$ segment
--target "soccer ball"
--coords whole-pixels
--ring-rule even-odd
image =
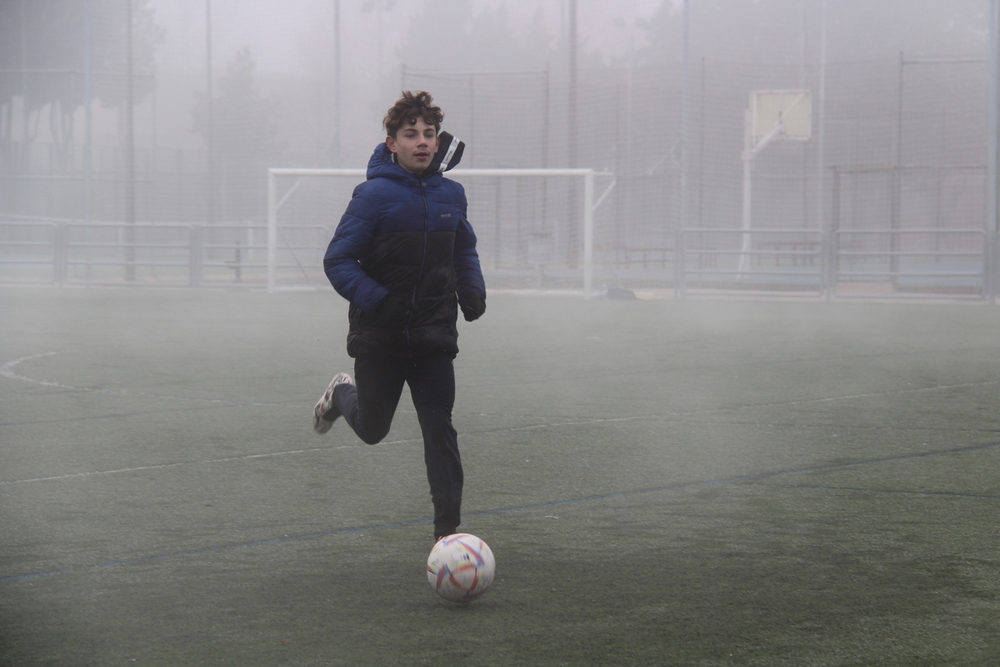
[[[489,546],[482,539],[470,534],[460,533],[445,537],[437,542],[429,555],[426,568],[429,583],[440,596],[450,601],[462,603],[473,601],[485,593],[491,586],[495,570],[495,559]]]

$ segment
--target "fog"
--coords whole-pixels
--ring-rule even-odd
[[[92,665],[181,656],[174,663],[397,663],[463,654],[500,662],[656,662],[822,663],[867,651],[873,664],[996,658],[996,484],[997,310],[950,306],[957,301],[995,304],[998,287],[997,0],[0,0],[0,384],[5,384],[3,555],[0,660]],[[451,625],[409,593],[430,542],[419,421],[404,397],[389,440],[369,450],[342,421],[322,440],[312,432],[313,406],[334,373],[349,371],[347,302],[335,295],[323,270],[323,255],[374,148],[384,139],[382,117],[403,90],[428,90],[445,111],[443,127],[467,143],[461,166],[447,175],[464,184],[489,297],[482,321],[461,322],[455,422],[469,474],[465,529],[490,533],[506,579],[494,605]]]
[[[403,89],[428,89],[446,112],[444,127],[467,142],[465,169],[587,168],[597,171],[593,232],[583,230],[581,181],[513,177],[496,183],[468,182],[474,225],[481,231],[485,267],[499,285],[578,287],[583,265],[592,267],[592,283],[651,289],[738,280],[830,290],[831,235],[848,230],[889,232],[877,241],[838,237],[867,256],[858,261],[873,281],[897,284],[909,270],[885,252],[962,252],[956,272],[977,274],[942,287],[992,295],[980,257],[983,241],[958,230],[995,230],[989,124],[990,0],[689,0],[532,0],[290,0],[280,3],[239,0],[134,0],[130,7],[120,0],[4,0],[0,5],[0,201],[5,243],[47,243],[35,224],[69,223],[72,229],[49,252],[5,249],[8,258],[25,258],[16,278],[92,281],[94,254],[74,259],[74,228],[93,242],[95,225],[186,225],[191,239],[213,234],[225,257],[205,251],[179,282],[210,285],[214,263],[247,263],[246,270],[220,274],[252,283],[268,217],[268,168],[362,168],[382,136],[381,117]],[[280,213],[284,263],[298,264],[290,280],[322,284],[315,254],[306,251],[332,229],[355,178],[277,182],[279,196],[301,187]],[[808,92],[807,136],[762,141],[748,167],[746,115],[753,91]],[[130,251],[108,261],[124,263],[126,280],[141,280],[143,258]],[[24,267],[50,257],[54,268],[39,277]],[[784,265],[811,267],[804,279],[777,270]],[[293,226],[321,225],[315,235],[298,235]],[[225,226],[246,228],[235,236],[217,231]],[[787,230],[770,238],[751,230]],[[721,230],[744,234],[689,235]],[[899,232],[929,230],[924,238]],[[174,242],[161,234],[153,244]]]

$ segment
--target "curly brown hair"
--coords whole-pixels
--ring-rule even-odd
[[[398,131],[405,125],[415,125],[418,119],[422,119],[428,125],[433,125],[438,131],[444,117],[442,110],[437,106],[433,105],[433,98],[427,91],[412,92],[404,91],[401,98],[389,109],[383,121],[387,134],[395,138]]]

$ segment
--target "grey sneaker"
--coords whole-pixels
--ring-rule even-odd
[[[338,373],[334,377],[323,395],[317,403],[314,409],[313,423],[313,427],[316,432],[320,434],[324,434],[330,430],[335,420],[341,416],[341,414],[334,404],[334,389],[341,384],[349,384],[354,385],[353,379],[346,373]]]

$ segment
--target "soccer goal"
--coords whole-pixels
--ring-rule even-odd
[[[481,263],[490,288],[570,290],[590,296],[593,291],[595,268],[595,231],[602,206],[614,190],[614,175],[589,169],[455,169],[446,175],[464,185],[469,203],[469,218],[476,232]],[[311,169],[273,168],[268,170],[268,285],[271,290],[327,285],[322,263],[326,248],[356,186],[366,178],[364,169]]]

